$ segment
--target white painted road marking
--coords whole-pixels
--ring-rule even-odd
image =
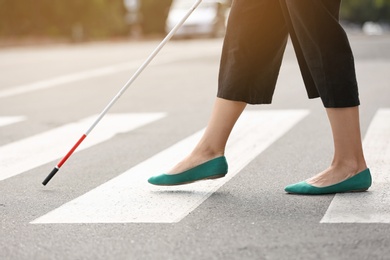
[[[79,122],[66,125],[44,133],[40,134],[0,147],[0,181],[19,174],[36,167],[60,158],[66,154],[66,149],[71,147],[78,139],[82,133],[96,119],[96,115],[83,120]],[[108,114],[95,129],[94,133],[81,144],[77,152],[107,140],[119,133],[127,132],[159,119],[166,115],[162,113],[140,113],[138,114]]]
[[[376,114],[367,132],[364,142],[364,148],[366,159],[373,177],[373,184],[368,192],[339,194],[335,196],[321,222],[322,223],[390,223],[390,193],[389,189],[390,185],[390,109],[380,109]]]
[[[26,119],[24,116],[3,116],[1,117],[0,118],[0,127],[3,126],[9,125],[12,124],[23,121]]]
[[[97,77],[108,75],[132,69],[136,68],[137,65],[140,64],[140,61],[131,62],[123,63],[111,66],[104,67],[66,75],[60,76],[45,80],[43,80],[28,84],[11,87],[4,90],[0,91],[0,98],[9,97],[39,90],[46,89],[59,86],[64,84],[87,79]]]
[[[4,89],[0,91],[0,98],[9,97],[45,89],[61,86],[61,85],[87,79],[109,75],[121,72],[134,70],[139,68],[140,66],[146,60],[135,60],[137,61],[126,62],[104,67],[69,74],[56,77],[27,84],[16,86],[11,86]],[[194,54],[187,53],[184,57],[181,53],[173,54],[171,53],[169,57],[165,57],[156,61],[153,61],[149,66],[161,65],[178,61],[185,59],[199,58],[199,53],[192,53]],[[215,53],[214,49],[209,50],[202,51],[202,55],[210,55],[210,53]]]
[[[307,115],[309,111],[303,110],[277,110],[275,111],[253,111],[244,112],[234,129],[229,140],[226,155],[230,165],[229,172],[226,177],[218,180],[200,182],[183,186],[169,187],[163,187],[153,186],[147,183],[147,179],[152,175],[158,174],[162,171],[169,168],[192,149],[201,136],[204,130],[198,132],[130,169],[121,175],[109,181],[74,200],[69,202],[30,223],[36,224],[51,223],[172,223],[179,222],[204,201],[214,192],[233,177],[257,156]]]

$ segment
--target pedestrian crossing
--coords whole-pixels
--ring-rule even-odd
[[[81,134],[81,131],[88,128],[97,116],[93,116],[74,123],[68,124],[40,134],[21,140],[0,147],[0,163],[1,167],[0,176],[0,181],[17,175],[34,168],[57,159],[66,154],[64,149],[74,143]],[[80,151],[108,140],[117,134],[128,132],[166,116],[164,113],[146,113],[144,114],[110,114],[98,125],[95,133],[90,137],[88,141],[80,145],[78,151]],[[10,118],[8,122],[20,120],[22,118]]]
[[[288,110],[286,111],[269,111],[245,112],[236,125],[227,148],[228,153],[226,155],[231,166],[226,177],[215,181],[194,183],[190,185],[169,188],[165,187],[161,188],[149,185],[146,180],[153,174],[157,174],[163,169],[167,169],[173,161],[190,152],[200,138],[204,130],[198,132],[123,173],[123,174],[93,190],[32,222],[36,224],[51,223],[175,223],[180,221],[204,201],[214,192],[233,177],[252,160],[301,120],[309,113],[305,110]]]
[[[187,216],[217,190],[236,175],[255,158],[301,121],[309,114],[309,110],[261,110],[257,111],[245,111],[237,123],[229,139],[226,156],[230,166],[228,176],[218,180],[201,182],[177,187],[158,187],[147,184],[147,178],[169,168],[177,158],[187,154],[200,138],[204,130],[199,131],[133,167],[116,177],[81,196],[31,221],[32,224],[69,223],[177,223]],[[390,197],[386,188],[390,185],[390,180],[387,174],[390,170],[390,109],[379,109],[373,119],[364,139],[364,147],[368,163],[373,175],[373,185],[369,192],[354,194],[336,194],[320,223],[390,223]],[[66,153],[65,149],[79,137],[80,131],[87,128],[94,120],[96,116],[92,116],[25,139],[4,145],[0,147],[0,181],[16,176],[41,165],[57,160]],[[126,133],[166,117],[167,113],[131,113],[127,114],[108,114],[76,152],[109,140],[119,133]],[[27,119],[23,116],[0,117],[0,127],[18,123]]]

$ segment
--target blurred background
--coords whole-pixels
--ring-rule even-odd
[[[173,26],[195,0],[61,0],[0,0],[0,44],[4,45],[42,41],[78,42],[105,39],[159,37],[164,36],[169,29]],[[347,29],[373,35],[389,32],[390,14],[390,0],[342,0],[341,19]],[[223,36],[231,0],[204,0],[201,6],[177,35],[179,37],[216,37]]]

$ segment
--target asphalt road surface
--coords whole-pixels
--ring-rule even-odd
[[[310,177],[328,166],[332,158],[333,146],[330,129],[325,112],[319,99],[308,101],[291,44],[287,48],[272,105],[248,106],[233,132],[228,147],[229,174],[223,179],[176,187],[160,188],[146,184],[147,177],[167,171],[191,150],[207,123],[216,92],[221,39],[201,39],[170,42],[113,107],[46,187],[40,184],[58,162],[89,127],[92,122],[157,45],[158,41],[90,43],[75,45],[5,48],[0,51],[0,259],[383,259],[390,259],[390,47],[390,36],[349,35],[355,55],[362,104],[360,108],[362,132],[366,154],[374,179],[373,187],[365,193],[316,196],[295,196],[284,193],[284,186]]]

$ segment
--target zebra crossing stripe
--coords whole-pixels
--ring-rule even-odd
[[[58,76],[51,78],[38,81],[31,83],[16,86],[8,87],[3,90],[0,90],[0,98],[11,97],[40,90],[43,90],[57,87],[74,82],[83,80],[87,80],[93,78],[105,76],[136,69],[144,62],[144,59],[140,59],[129,62],[125,62],[103,67]],[[194,53],[183,56],[183,55],[179,53],[175,54],[171,53],[168,57],[163,57],[157,60],[150,64],[150,66],[162,65],[182,60],[183,59],[190,59],[199,58],[199,55],[205,56],[215,54],[216,49],[214,48],[209,48],[205,49],[202,49],[202,53]],[[219,44],[215,46],[219,49]]]
[[[0,147],[0,181],[22,173],[36,167],[60,158],[69,147],[90,124],[95,120],[96,116],[92,116],[76,123],[71,123],[55,129],[15,142]],[[139,113],[137,114],[108,114],[96,128],[94,134],[79,147],[77,151],[80,151],[107,140],[119,133],[127,132],[159,119],[166,115],[162,113]]]
[[[377,112],[368,130],[363,143],[366,159],[373,177],[373,183],[368,192],[358,193],[353,193],[337,194],[332,201],[326,213],[320,223],[390,223],[390,190],[389,192],[390,183],[390,109],[380,109]]]
[[[0,118],[0,127],[16,123],[23,121],[26,119],[24,116],[3,116],[1,117]]]
[[[257,156],[288,131],[309,113],[305,110],[271,110],[269,111],[245,111],[234,128],[228,143],[226,156],[230,165],[229,171],[225,178],[209,181],[199,182],[182,186],[168,187],[153,186],[147,183],[147,179],[152,175],[158,174],[172,166],[172,164],[191,150],[200,138],[204,130],[198,132],[139,164],[120,175],[83,195],[65,204],[30,223],[34,224],[55,223],[175,223],[180,221],[196,208],[221,186],[232,178]]]
[[[35,82],[23,85],[15,86],[8,88],[4,90],[0,91],[0,98],[10,97],[35,91],[45,89],[56,87],[64,84],[71,83],[77,81],[84,80],[96,77],[99,77],[112,74],[119,72],[128,70],[135,67],[139,62],[130,62],[94,69],[61,76],[56,77]]]

